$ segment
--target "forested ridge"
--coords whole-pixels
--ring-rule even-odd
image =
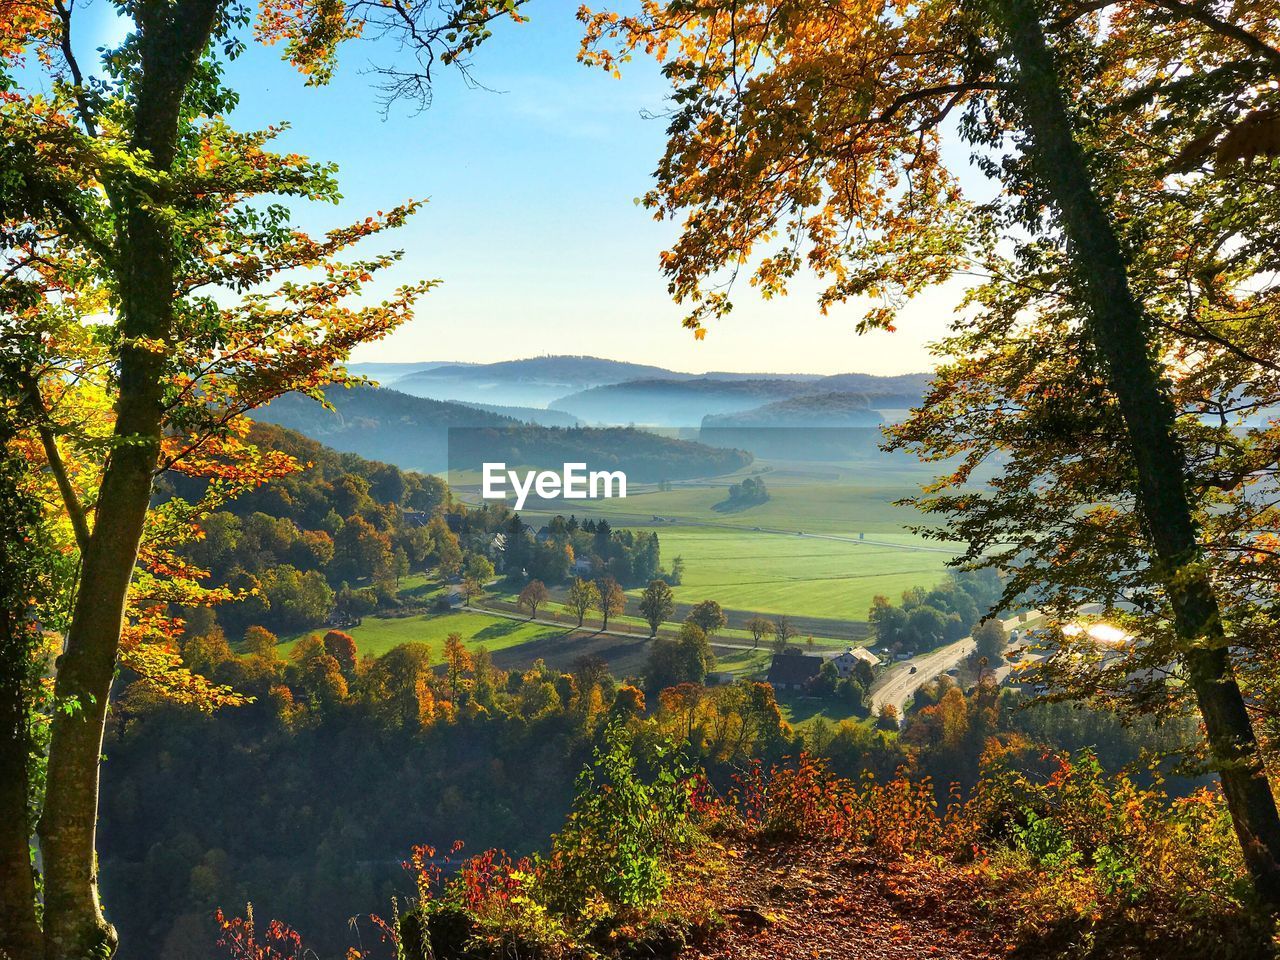
[[[360,386],[327,392],[328,409],[309,398],[297,395],[282,397],[255,414],[257,418],[299,431],[336,448],[423,472],[478,471],[484,462],[508,462],[559,469],[565,462],[589,462],[594,469],[623,470],[637,483],[728,474],[750,463],[750,455],[740,450],[716,448],[632,429],[544,425],[501,412],[470,405],[431,400],[388,389]]]

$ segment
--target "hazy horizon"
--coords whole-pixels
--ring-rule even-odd
[[[647,365],[661,367],[675,373],[693,375],[718,373],[776,375],[810,375],[822,377],[838,374],[859,374],[888,377],[910,374],[926,374],[931,372],[930,366],[903,370],[890,373],[854,368],[842,368],[829,371],[814,369],[782,370],[765,367],[737,369],[714,367],[686,366],[669,362],[650,362],[628,357],[610,356],[588,353],[543,351],[536,353],[499,356],[492,359],[474,360],[428,355],[409,358],[398,356],[394,359],[351,359],[349,366],[379,365],[386,366],[410,366],[425,364],[481,366],[500,363],[550,358],[572,358]]]

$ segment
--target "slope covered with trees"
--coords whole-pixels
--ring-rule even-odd
[[[420,396],[491,404],[542,407],[560,396],[586,388],[640,378],[673,375],[660,367],[629,362],[582,356],[543,356],[486,364],[444,365],[398,378],[396,389]]]
[[[478,471],[486,461],[559,470],[565,462],[587,462],[592,470],[623,470],[636,481],[694,478],[732,472],[751,460],[743,451],[711,447],[634,430],[544,426],[478,406],[427,399],[392,390],[368,387],[329,390],[325,396],[331,410],[303,396],[283,397],[254,414],[257,419],[282,425],[315,438],[332,447],[422,472]]]
[[[637,423],[664,426],[697,426],[706,415],[745,410],[768,402],[803,395],[810,390],[804,381],[776,379],[721,380],[708,378],[682,379],[655,378],[595,387],[564,396],[551,404],[552,409],[564,410],[592,423]]]
[[[884,420],[876,411],[873,404],[874,397],[864,394],[831,392],[814,394],[774,402],[738,412],[705,416],[701,424],[703,428],[749,427],[876,427]]]

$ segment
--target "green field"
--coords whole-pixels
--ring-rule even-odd
[[[682,584],[672,589],[678,601],[691,602],[715,598],[723,607],[779,614],[819,616],[832,619],[865,620],[873,595],[882,594],[895,597],[910,586],[935,584],[944,574],[946,554],[807,537],[689,526],[673,526],[660,532],[664,563],[679,554],[686,563]]]
[[[783,718],[794,727],[804,729],[820,717],[835,725],[845,721],[866,725],[874,722],[868,718],[861,717],[850,708],[835,701],[786,693],[778,695],[778,702]]]
[[[563,636],[565,632],[562,628],[520,622],[467,611],[454,611],[404,617],[365,617],[360,625],[346,630],[355,639],[361,655],[380,655],[398,645],[413,642],[423,642],[431,647],[433,663],[441,662],[444,641],[449,633],[460,633],[467,647],[471,649],[483,646],[492,653],[536,641]],[[281,645],[281,654],[286,656],[298,638]],[[320,630],[307,633],[324,633]]]
[[[932,586],[943,578],[951,551],[906,529],[922,518],[913,508],[893,502],[916,493],[933,470],[882,464],[771,464],[757,462],[744,475],[760,475],[769,483],[770,500],[734,513],[717,510],[733,477],[680,485],[668,492],[643,488],[623,499],[574,502],[572,511],[580,517],[606,517],[614,527],[657,529],[665,565],[678,555],[685,560],[685,577],[674,593],[680,603],[714,599],[727,608],[862,622],[876,593],[895,597],[910,586]],[[530,502],[522,513],[535,525],[556,513],[567,513],[564,502]]]
[[[766,647],[759,650],[743,650],[712,647],[717,659],[716,670],[732,672],[737,677],[755,677],[767,671],[771,658],[771,654]]]
[[[895,506],[894,501],[919,492],[918,484],[904,473],[894,483],[884,482],[890,478],[877,476],[869,482],[859,476],[833,470],[828,478],[819,473],[775,470],[761,475],[769,485],[770,500],[737,512],[722,512],[715,507],[726,500],[726,487],[739,477],[729,477],[698,485],[682,485],[668,491],[639,490],[624,498],[574,501],[571,511],[582,517],[607,517],[615,526],[652,525],[654,516],[714,523],[750,531],[757,528],[857,536],[890,534],[907,542],[924,542],[906,532],[906,526],[920,521],[920,515],[910,506]],[[525,513],[544,515],[567,512],[564,501],[539,502],[531,498],[526,504]],[[924,480],[927,475],[915,473],[913,477]]]

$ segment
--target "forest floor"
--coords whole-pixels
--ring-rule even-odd
[[[701,957],[728,960],[915,960],[926,958],[949,960],[985,960],[1009,957],[1017,947],[1012,919],[986,908],[984,892],[976,880],[953,867],[939,867],[935,862],[889,861],[862,848],[833,844],[755,842],[733,848],[730,867],[717,881],[712,895],[727,926],[706,942],[679,955],[683,958]]]

